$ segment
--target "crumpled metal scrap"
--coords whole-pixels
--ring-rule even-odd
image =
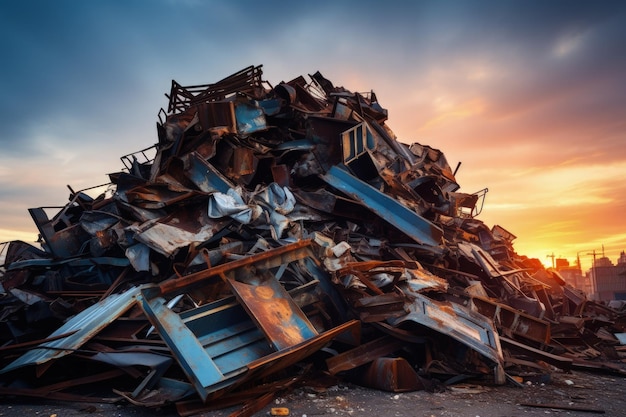
[[[388,114],[374,93],[351,92],[316,73],[272,86],[262,78],[262,66],[250,66],[216,83],[185,87],[173,80],[167,110],[159,112],[157,144],[120,158],[125,168],[109,176],[110,184],[70,193],[69,203],[51,215],[49,207],[28,210],[39,230],[41,249],[17,240],[2,245],[0,341],[0,394],[78,401],[127,401],[147,407],[175,403],[181,415],[259,397],[265,405],[279,383],[267,383],[267,392],[249,389],[245,383],[271,380],[278,372],[308,361],[328,372],[391,391],[421,389],[424,378],[437,378],[450,383],[469,378],[502,385],[529,361],[514,360],[517,353],[566,368],[591,366],[588,355],[598,352],[600,366],[625,372],[602,356],[599,346],[613,346],[607,332],[591,338],[590,322],[558,319],[573,315],[603,317],[602,327],[624,331],[624,314],[589,301],[557,276],[514,252],[514,235],[497,225],[490,229],[477,218],[487,189],[463,194],[443,153],[427,145],[401,143],[386,123]],[[130,382],[114,388],[115,396],[92,397],[74,389],[87,384],[115,383],[121,376]],[[574,350],[552,337],[554,328],[590,349]]]

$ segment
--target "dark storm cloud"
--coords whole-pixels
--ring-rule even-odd
[[[544,2],[549,5],[559,4],[560,8],[534,9],[532,14],[524,12],[517,20],[511,16],[512,28],[503,32],[509,33],[512,39],[502,38],[496,50],[500,52],[509,48],[517,53],[511,57],[517,66],[517,71],[511,71],[508,87],[501,90],[501,99],[509,101],[501,107],[514,109],[513,101],[517,100],[522,103],[529,102],[528,98],[551,100],[554,95],[573,94],[582,89],[592,90],[595,84],[613,82],[626,76],[626,46],[625,3],[602,2],[598,3],[590,2],[581,3],[571,2]]]
[[[53,2],[45,1],[4,2],[0,7],[1,47],[4,55],[0,122],[5,128],[0,140],[4,155],[24,156],[38,151],[33,138],[42,132],[42,127],[51,124],[60,117],[67,117],[85,125],[84,129],[104,130],[111,127],[111,123],[128,124],[133,120],[129,113],[138,106],[131,100],[140,96],[153,98],[156,113],[170,79],[186,75],[186,68],[193,68],[197,76],[208,77],[198,66],[208,60],[216,73],[213,80],[239,69],[228,62],[236,55],[245,57],[251,44],[263,36],[280,30],[280,25],[265,24],[265,18],[271,18],[266,8],[245,9],[243,4],[232,6],[225,2],[176,2],[128,1],[92,2],[62,0]],[[155,90],[149,81],[156,74],[160,74],[162,90]],[[60,140],[75,141],[75,136],[52,132]],[[204,78],[194,82],[207,82]]]
[[[124,90],[129,97],[135,93],[132,72],[126,69],[124,55],[133,39],[125,30],[123,24],[118,26],[107,16],[106,3],[70,2],[27,2],[14,5],[3,16],[3,25],[2,47],[9,59],[3,70],[5,74],[3,92],[1,122],[7,128],[1,138],[4,152],[15,150],[16,156],[36,150],[29,147],[32,138],[44,125],[65,114],[82,120],[99,118],[105,120],[111,116],[102,102],[109,103],[113,101],[115,94],[121,94]]]
[[[498,118],[523,109],[540,94],[547,101],[600,79],[623,77],[626,57],[623,20],[626,4],[615,1],[594,2],[558,1],[535,3],[511,1],[461,1],[380,2],[376,1],[305,2],[129,1],[90,2],[62,0],[3,3],[0,24],[4,33],[0,41],[4,56],[0,122],[6,130],[0,138],[5,154],[32,152],[30,140],[41,126],[64,114],[84,122],[86,126],[105,128],[104,121],[118,120],[128,122],[133,97],[162,98],[166,82],[173,77],[191,84],[223,76],[251,63],[246,57],[257,57],[254,50],[269,51],[282,60],[277,66],[298,65],[298,61],[331,68],[352,67],[377,72],[417,78],[438,67],[453,69],[469,56],[495,62],[506,58],[516,67],[497,84],[498,92],[493,92],[493,112]],[[584,52],[558,61],[549,55],[559,37],[585,36]],[[156,91],[147,80],[160,75],[162,89]],[[207,66],[217,75],[210,78],[200,67]],[[282,74],[267,63],[267,71]]]

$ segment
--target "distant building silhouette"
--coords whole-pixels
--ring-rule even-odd
[[[610,259],[604,256],[596,259],[589,272],[590,279],[592,285],[592,289],[589,295],[591,299],[599,301],[622,300],[626,300],[626,253],[622,251],[616,265],[613,265]]]
[[[555,259],[555,268],[568,284],[585,292],[589,299],[596,301],[626,300],[626,252],[622,251],[616,265],[614,265],[608,257],[603,256],[595,259],[590,269],[583,275],[579,263],[576,265],[570,265],[568,260],[559,258]]]
[[[592,291],[592,287],[590,277],[587,275],[583,275],[579,265],[570,265],[568,259],[556,258],[555,263],[556,269],[566,282],[570,285],[580,290],[589,295]]]

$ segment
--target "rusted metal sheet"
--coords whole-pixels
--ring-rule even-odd
[[[61,211],[54,218],[49,219],[44,208],[31,208],[29,211],[39,231],[47,246],[53,255],[58,258],[69,258],[80,254],[81,250],[90,237],[86,231],[84,231],[80,225],[71,223],[65,216],[66,212],[65,209]]]
[[[357,300],[354,305],[355,310],[359,312],[359,319],[365,323],[384,321],[385,319],[403,316],[406,312],[405,308],[405,304],[407,301],[407,297],[401,294],[395,293],[389,293],[372,296],[365,296]]]
[[[446,335],[473,349],[493,362],[493,371],[494,381],[499,384],[505,384],[505,377],[503,365],[504,360],[497,331],[491,321],[484,316],[473,312],[455,303],[444,303],[431,300],[421,294],[413,293],[414,300],[408,305],[409,313],[402,317],[389,320],[390,324],[397,326],[409,321],[425,326],[435,331]]]
[[[272,275],[260,276],[254,276],[254,271],[248,270],[251,274],[245,282],[241,282],[232,277],[226,277],[226,281],[230,286],[250,316],[263,332],[274,349],[279,350],[286,349],[316,336],[317,332],[312,324],[277,280]]]
[[[408,392],[420,390],[425,388],[417,373],[406,359],[399,357],[392,358],[384,357],[378,357],[369,365],[363,376],[363,381],[364,385],[381,390],[392,392]]]
[[[204,102],[197,104],[197,117],[198,115],[200,125],[203,131],[220,130],[218,131],[224,130],[229,133],[237,133],[237,121],[235,113],[235,102],[231,100],[229,101],[222,101]]]
[[[167,207],[172,205],[192,198],[199,195],[197,191],[184,188],[177,184],[157,183],[147,185],[143,185],[135,187],[125,193],[127,201],[131,204],[142,208],[151,209],[158,209]]]
[[[175,255],[179,249],[195,243],[199,244],[208,240],[224,227],[225,221],[215,220],[208,218],[207,205],[203,204],[188,205],[185,211],[180,211],[157,221],[150,221],[137,225],[128,226],[126,230],[134,233],[134,239],[144,244],[157,252],[167,256]]]

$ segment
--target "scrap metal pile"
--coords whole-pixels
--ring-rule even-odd
[[[94,198],[85,190],[70,193],[69,203],[51,215],[47,207],[29,209],[40,234],[41,249],[16,240],[1,247],[6,259],[1,273],[0,395],[34,397],[70,401],[125,401],[149,407],[175,404],[181,415],[249,402],[258,408],[269,402],[273,394],[316,372],[346,378],[381,390],[400,391],[423,389],[438,381],[445,384],[468,380],[492,384],[519,383],[527,375],[550,373],[550,369],[597,368],[623,374],[622,351],[613,333],[624,332],[624,314],[587,300],[583,293],[565,284],[559,275],[518,254],[513,249],[514,236],[499,225],[490,229],[476,217],[486,190],[473,194],[462,194],[443,153],[426,145],[400,143],[386,124],[387,114],[373,93],[356,93],[337,86],[318,73],[272,86],[262,79],[261,66],[251,66],[213,84],[184,87],[173,81],[167,110],[159,113],[158,144],[121,158],[125,169],[111,175],[106,191]],[[108,387],[101,395],[95,387]]]

